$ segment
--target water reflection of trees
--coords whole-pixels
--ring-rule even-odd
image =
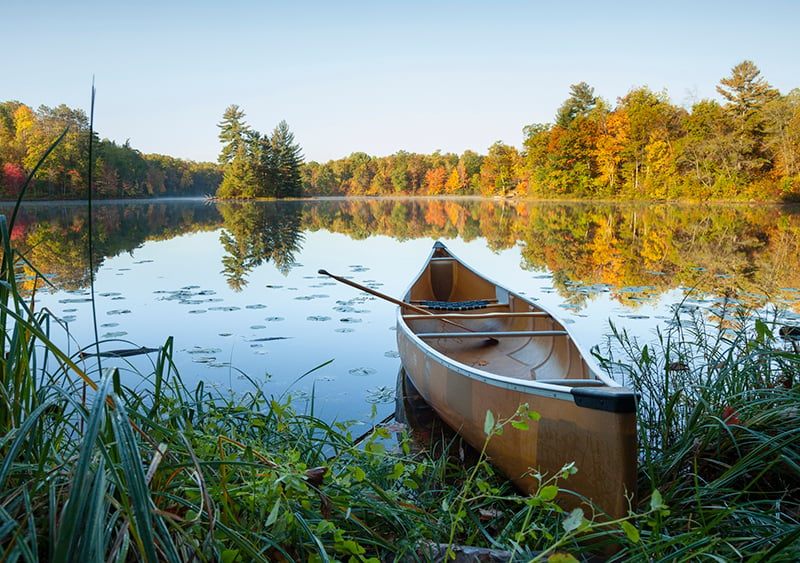
[[[280,272],[288,273],[303,242],[303,236],[301,232],[302,210],[300,202],[263,202],[259,203],[219,203],[219,209],[224,221],[224,228],[220,235],[220,241],[226,253],[222,260],[223,272],[230,287],[238,291],[247,286],[247,276],[255,268],[263,263],[271,261]]]
[[[303,245],[303,232],[324,230],[360,239],[379,235],[401,240],[420,238],[474,240],[483,236],[489,248],[496,251],[519,246],[524,270],[554,272],[553,284],[568,301],[578,304],[591,298],[591,292],[576,292],[574,283],[609,288],[618,299],[628,302],[679,287],[691,287],[718,295],[765,295],[772,298],[797,297],[783,288],[800,288],[800,208],[763,205],[669,205],[539,202],[469,198],[431,199],[356,198],[339,200],[205,204],[197,202],[106,204],[95,207],[94,266],[99,268],[104,257],[134,250],[146,240],[169,238],[178,234],[223,228],[221,239],[224,248],[223,271],[231,286],[241,290],[253,268],[268,262],[286,273]],[[61,290],[85,287],[89,282],[87,216],[84,207],[34,206],[20,215],[11,237],[24,256],[42,272],[58,275],[53,281]],[[630,289],[643,286],[642,296]]]
[[[386,235],[400,239],[424,237],[473,239],[484,236],[490,249],[497,251],[520,245],[523,270],[555,272],[554,285],[570,300],[585,300],[586,293],[576,294],[570,282],[627,289],[616,297],[627,301],[640,296],[630,288],[643,287],[641,294],[654,294],[678,287],[688,287],[720,295],[781,297],[784,288],[800,288],[800,209],[795,207],[760,205],[705,205],[575,203],[469,199],[405,200],[349,199],[343,202],[324,202],[309,204],[304,215],[305,228],[330,230],[360,238],[366,233]]]
[[[89,239],[89,218],[87,206],[76,204],[29,204],[22,207],[11,234],[16,251],[24,258],[27,277],[20,281],[20,290],[25,291],[44,286],[36,273],[45,274],[55,288],[63,290],[77,290],[88,286],[92,275],[102,266],[104,259],[125,252],[132,252],[148,240],[168,239],[182,233],[217,229],[220,223],[220,217],[215,207],[206,205],[201,201],[180,201],[136,203],[99,203],[93,206],[92,217],[94,235],[91,246]],[[95,271],[90,271],[89,248],[93,251],[91,263]],[[10,215],[10,208],[0,213]]]

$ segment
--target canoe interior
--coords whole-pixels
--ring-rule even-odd
[[[606,384],[587,362],[561,322],[528,300],[505,289],[482,277],[448,254],[434,255],[410,291],[409,297],[412,305],[434,302],[478,303],[483,306],[457,311],[436,311],[436,317],[406,312],[404,317],[411,331],[417,334],[446,333],[442,338],[429,337],[424,340],[432,348],[462,364],[492,373],[524,380],[582,380],[578,385]],[[447,318],[475,332],[504,334],[494,346],[487,343],[488,338],[475,338],[468,334],[459,339],[454,333],[468,333],[464,329],[445,322],[442,318]],[[509,333],[524,333],[520,337]]]
[[[451,255],[443,245],[438,242],[425,266],[404,297],[404,302],[431,310],[435,315],[402,307],[398,319],[398,347],[404,369],[414,386],[442,419],[479,451],[485,443],[484,420],[490,410],[498,421],[512,417],[522,403],[541,416],[527,431],[509,430],[491,439],[486,450],[492,462],[522,490],[533,492],[541,483],[536,473],[549,477],[557,474],[565,464],[574,463],[579,472],[558,485],[576,494],[563,500],[566,509],[589,499],[611,518],[625,516],[636,486],[636,419],[634,394],[593,367],[558,319],[529,300],[490,281]]]

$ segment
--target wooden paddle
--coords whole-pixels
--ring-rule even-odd
[[[435,316],[440,320],[468,332],[481,332],[463,325],[450,319],[438,315],[431,311],[403,301],[390,296],[367,287],[342,277],[334,275],[323,269],[319,269],[317,273],[330,277],[339,282],[350,286],[392,303],[401,307],[405,307],[417,313],[431,316]],[[487,343],[498,345],[499,341],[491,337],[487,337]]]

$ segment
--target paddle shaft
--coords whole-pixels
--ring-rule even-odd
[[[468,332],[478,332],[474,330],[450,319],[442,317],[431,311],[403,301],[390,296],[367,287],[342,277],[330,273],[321,268],[317,273],[330,277],[335,280],[390,302],[399,306],[407,308],[417,313],[437,317],[442,321],[462,329]]]

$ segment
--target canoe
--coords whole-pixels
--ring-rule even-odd
[[[540,484],[537,472],[545,478],[559,474],[566,464],[574,463],[579,471],[558,483],[561,489],[575,494],[558,494],[565,510],[591,503],[612,519],[626,515],[636,489],[637,467],[636,394],[604,374],[574,340],[562,322],[544,307],[482,276],[455,256],[439,241],[404,296],[397,317],[397,340],[402,365],[411,383],[442,420],[479,451],[486,442],[485,423],[490,410],[495,421],[507,420],[524,404],[541,416],[524,431],[509,427],[490,438],[485,448],[491,463],[524,492],[535,493]]]

